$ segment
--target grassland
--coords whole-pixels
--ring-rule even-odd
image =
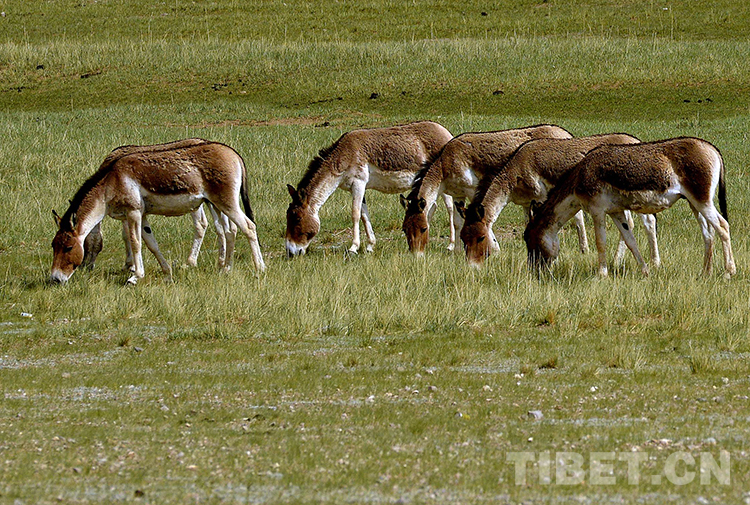
[[[140,502],[145,503],[559,503],[741,503],[750,500],[750,399],[750,312],[748,267],[750,128],[750,9],[743,2],[521,1],[503,10],[484,2],[402,2],[72,1],[0,2],[0,228],[0,503]],[[578,255],[572,231],[563,233],[562,255],[549,276],[538,278],[526,271],[521,212],[511,207],[498,220],[503,249],[480,271],[469,270],[461,255],[446,252],[444,212],[436,213],[437,238],[422,261],[409,256],[401,231],[401,209],[395,196],[367,195],[379,242],[373,254],[348,257],[348,195],[336,194],[322,210],[323,229],[306,257],[289,262],[282,257],[286,183],[296,183],[313,155],[348,129],[395,124],[418,119],[438,120],[453,132],[492,130],[543,122],[558,123],[577,135],[623,130],[647,140],[683,135],[699,135],[719,147],[726,161],[731,231],[739,273],[730,282],[722,279],[719,258],[713,275],[701,278],[702,241],[689,209],[679,204],[658,217],[663,268],[643,279],[631,258],[608,279],[595,278],[595,254]],[[146,257],[146,278],[134,289],[126,288],[118,223],[104,221],[105,248],[94,271],[79,271],[66,286],[47,286],[54,229],[50,210],[59,210],[111,149],[122,144],[165,142],[192,135],[229,143],[244,156],[268,273],[255,276],[247,244],[239,240],[235,269],[229,276],[217,273],[211,231],[196,269],[176,269],[173,283],[162,277],[154,258]],[[588,472],[591,452],[646,453],[641,482],[631,485],[625,462],[614,463],[615,484],[559,484],[539,482],[539,463],[530,463],[528,482],[519,486],[507,454],[580,453]],[[653,482],[675,453],[720,455],[723,450],[731,455],[731,484]],[[152,218],[155,233],[167,258],[177,266],[187,257],[191,234],[189,218]]]

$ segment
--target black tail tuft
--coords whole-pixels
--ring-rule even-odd
[[[240,190],[240,194],[245,212],[249,219],[255,224],[254,216],[249,200],[247,190],[247,186],[244,180],[243,181]]]
[[[720,171],[720,176],[718,188],[718,192],[720,211],[725,220],[728,222],[728,214],[726,196],[726,190],[724,172],[724,164],[722,159]]]

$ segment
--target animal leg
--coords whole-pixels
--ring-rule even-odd
[[[167,275],[171,280],[172,276],[172,270],[170,265],[160,251],[158,244],[153,234],[151,226],[147,220],[146,216],[143,216],[141,225],[142,233],[142,238],[148,248],[153,254],[161,266],[163,273]]]
[[[216,205],[218,211],[223,212],[229,220],[231,220],[243,234],[247,237],[251,250],[256,271],[261,272],[265,271],[265,267],[257,235],[257,229],[255,223],[239,208],[239,201],[235,201],[233,205]],[[227,246],[227,254],[229,257],[229,246]],[[232,249],[235,247],[232,244]]]
[[[143,263],[141,247],[141,237],[142,215],[139,210],[132,210],[128,212],[126,223],[130,248],[132,252],[134,273],[126,283],[135,285],[139,279],[144,277],[145,273]]]
[[[700,213],[713,228],[719,236],[722,241],[725,266],[725,276],[728,278],[736,274],[736,267],[733,256],[729,227],[728,223],[724,217],[720,215],[711,202],[710,204],[701,209]]]
[[[643,259],[632,231],[632,216],[629,220],[623,211],[610,214],[610,216],[619,230],[622,239],[631,251],[641,268],[643,274],[648,276],[649,272],[648,267]]]
[[[100,227],[100,223],[97,223],[95,227],[91,230],[85,239],[84,244],[84,250],[85,252],[82,266],[89,269],[93,269],[97,256],[101,252],[103,245],[103,240]]]
[[[449,240],[448,251],[452,251],[455,249],[456,233],[456,227],[455,223],[456,221],[454,209],[453,202],[453,197],[443,192],[443,199],[446,210],[448,215],[449,235]]]
[[[690,206],[699,225],[704,242],[704,254],[703,275],[708,275],[712,272],[713,255],[714,231],[699,210],[690,201]]]
[[[192,267],[197,266],[197,260],[208,225],[208,221],[203,206],[200,206],[191,213],[194,229],[194,239],[190,254],[186,262],[187,265]]]
[[[598,275],[605,278],[608,274],[608,271],[606,261],[606,229],[605,216],[602,214],[597,214],[591,213],[594,226],[595,234],[595,240],[597,249],[599,266]]]
[[[656,269],[660,266],[660,257],[657,240],[657,222],[656,215],[652,214],[640,214],[644,227],[648,236],[651,262]]]
[[[362,220],[364,224],[366,236],[368,244],[366,248],[366,252],[373,252],[373,250],[376,240],[373,228],[370,221],[369,214],[365,198],[363,197],[361,209],[362,209],[361,216]]]
[[[132,247],[130,242],[128,225],[126,220],[122,222],[122,237],[125,245],[126,251],[125,269],[134,272],[135,270]]]
[[[581,253],[588,253],[588,244],[586,232],[585,225],[584,215],[582,210],[579,210],[574,217],[578,236],[579,246]]]
[[[618,267],[622,265],[624,261],[625,252],[627,247],[627,245],[621,235],[616,252],[614,263]],[[628,225],[631,231],[633,229],[634,225],[631,212],[625,209],[624,214],[626,217]]]
[[[360,236],[359,223],[362,213],[362,203],[364,198],[365,184],[354,183],[351,188],[352,198],[352,203],[351,214],[353,226],[352,233],[352,244],[349,251],[353,253],[357,253],[360,246]]]

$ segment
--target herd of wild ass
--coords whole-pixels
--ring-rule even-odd
[[[303,255],[320,228],[319,209],[338,187],[352,193],[352,254],[360,249],[359,220],[363,220],[368,251],[372,251],[376,241],[365,200],[365,189],[400,195],[405,212],[403,228],[411,252],[424,255],[438,198],[442,196],[450,223],[449,249],[454,249],[458,230],[470,265],[478,267],[499,246],[491,228],[508,201],[523,206],[529,219],[524,234],[530,264],[538,268],[547,267],[559,254],[558,230],[574,216],[582,253],[588,250],[583,211],[589,212],[594,224],[600,275],[608,275],[605,251],[605,216],[610,215],[620,234],[619,261],[628,247],[645,275],[649,271],[633,237],[630,211],[640,214],[649,239],[652,266],[659,266],[655,215],[682,198],[687,200],[700,226],[705,246],[703,272],[710,273],[715,232],[722,240],[726,277],[736,274],[727,219],[724,165],[718,149],[702,139],[685,137],[642,143],[636,137],[621,133],[576,138],[560,126],[542,125],[493,132],[453,134],[436,122],[425,121],[387,128],[362,129],[348,132],[314,158],[296,188],[287,184],[292,201],[287,210],[286,247],[287,256]],[[54,214],[59,229],[53,241],[52,282],[66,282],[80,265],[92,266],[102,247],[100,223],[106,215],[122,221],[131,285],[144,275],[141,246],[144,241],[168,275],[172,269],[159,250],[146,216],[150,214],[173,216],[191,213],[195,230],[193,246],[187,264],[195,265],[208,222],[202,204],[207,203],[219,238],[219,268],[231,269],[237,228],[248,238],[256,270],[265,270],[247,190],[245,164],[238,153],[226,145],[197,138],[151,146],[123,146],[109,153],[95,174],[82,184],[63,217]],[[712,203],[717,190],[721,214]]]

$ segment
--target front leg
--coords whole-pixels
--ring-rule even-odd
[[[134,275],[129,278],[127,282],[129,284],[135,285],[139,279],[144,277],[145,273],[143,263],[141,245],[141,235],[142,215],[139,210],[132,210],[127,213],[127,218],[126,222],[128,235],[128,239],[133,258]]]
[[[148,248],[156,258],[160,265],[164,274],[166,274],[171,280],[172,276],[172,270],[170,265],[160,251],[159,247],[147,218],[143,215],[142,220],[142,238]]]
[[[575,224],[577,231],[580,252],[584,254],[588,252],[588,244],[585,226],[584,214],[582,210],[580,210],[574,215]]]
[[[366,184],[364,181],[357,181],[351,185],[352,201],[351,215],[353,224],[352,235],[352,244],[349,250],[352,253],[357,253],[360,246],[360,236],[359,223],[362,213],[362,205]]]
[[[595,232],[595,239],[598,255],[599,268],[598,275],[605,278],[608,274],[608,271],[606,261],[606,226],[604,214],[599,214],[591,213]]]
[[[122,237],[126,250],[125,269],[134,272],[135,270],[134,264],[132,247],[131,247],[129,230],[127,220],[122,220]]]
[[[635,238],[632,232],[632,217],[630,220],[625,216],[624,212],[617,212],[615,213],[609,214],[619,231],[622,238],[627,246],[631,251],[641,268],[642,273],[647,276],[649,275],[649,270],[639,251]]]
[[[651,258],[651,262],[657,269],[660,265],[660,257],[657,240],[657,224],[656,215],[652,214],[642,214],[640,215],[648,236]]]
[[[449,234],[449,240],[448,251],[453,251],[455,248],[456,237],[457,233],[456,224],[456,220],[454,211],[453,202],[453,197],[443,192],[443,199],[446,210],[448,214]]]

